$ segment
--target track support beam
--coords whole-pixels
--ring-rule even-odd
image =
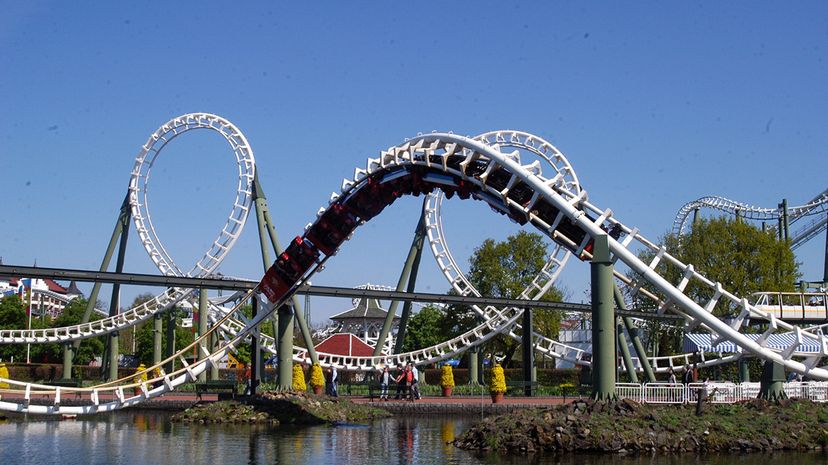
[[[639,382],[635,367],[634,367],[622,324],[619,320],[616,325],[617,339],[617,343],[622,355],[628,378],[630,383],[637,383]]]
[[[593,389],[591,397],[596,400],[618,400],[615,388],[616,381],[615,344],[615,327],[614,320],[612,260],[611,261],[607,234],[594,236],[594,250],[591,265],[592,334],[593,355],[592,362]]]
[[[419,264],[418,258],[421,254],[423,241],[426,233],[425,224],[425,213],[423,208],[415,232],[414,237],[401,274],[396,287],[396,292],[402,292],[412,275],[415,263]],[[399,305],[398,299],[391,302],[391,304],[372,355],[377,356],[381,355],[386,340],[391,332],[396,311]],[[397,335],[399,347],[403,343],[399,340],[402,339],[398,331]],[[402,320],[400,325],[402,328]]]
[[[522,347],[524,389],[524,395],[531,398],[534,394],[533,384],[536,380],[534,366],[533,333],[533,316],[531,307],[523,310],[522,321]]]
[[[629,334],[634,349],[641,365],[647,382],[651,383],[656,382],[656,379],[648,358],[637,328],[630,317],[623,316],[622,319],[624,326]],[[613,281],[613,294],[616,306],[624,313],[628,310],[626,303],[616,283]]]

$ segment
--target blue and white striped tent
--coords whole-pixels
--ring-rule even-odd
[[[710,334],[702,333],[691,333],[685,335],[683,343],[683,351],[689,352],[741,353],[742,349],[734,343],[730,341],[724,341],[712,346],[713,338]],[[767,341],[767,347],[778,350],[784,350],[791,346],[797,339],[795,332],[789,332],[785,333],[775,333],[768,336]],[[815,339],[803,336],[801,344],[796,348],[795,353],[812,354],[821,352],[820,343]],[[743,334],[754,341],[759,338],[762,334]]]

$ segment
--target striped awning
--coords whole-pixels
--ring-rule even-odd
[[[685,335],[683,343],[683,350],[686,352],[706,352],[729,353],[741,353],[742,349],[734,343],[730,341],[723,341],[713,346],[712,343],[715,338],[709,334],[690,333]],[[797,341],[795,332],[788,332],[786,333],[775,333],[768,336],[766,346],[772,349],[781,351],[787,349]],[[821,352],[820,343],[815,339],[803,336],[801,344],[795,349],[795,353],[812,354]],[[760,334],[742,334],[755,341],[762,335]]]

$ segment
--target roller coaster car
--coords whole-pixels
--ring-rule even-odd
[[[357,219],[350,213],[346,207],[337,203],[331,206],[311,227],[306,236],[309,241],[316,245],[319,250],[326,255],[332,255],[341,244],[357,226]]]
[[[261,289],[273,304],[286,293],[313,264],[320,257],[318,248],[298,235],[269,269],[260,283]]]
[[[609,229],[608,234],[612,238],[617,240],[621,236],[622,230],[621,225],[616,223]],[[594,239],[591,239],[588,243],[584,248],[584,251],[591,254],[594,246]],[[607,229],[605,225],[601,225],[601,229],[607,232]],[[585,256],[582,256],[581,259],[585,261]]]
[[[365,221],[369,220],[380,213],[386,206],[392,203],[403,194],[397,187],[395,183],[383,183],[374,178],[370,178],[365,185],[360,188],[354,193],[346,199],[345,203],[349,209]]]

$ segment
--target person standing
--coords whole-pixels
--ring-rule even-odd
[[[405,371],[403,365],[399,365],[398,368],[397,374],[394,378],[395,383],[397,384],[397,388],[395,398],[395,400],[399,400],[403,394],[406,390]]]
[[[338,397],[337,382],[338,384],[338,372],[336,366],[332,365],[331,367],[330,386],[331,396]]]
[[[391,377],[388,366],[385,366],[379,377],[380,379],[380,385],[381,391],[380,396],[380,400],[388,401],[388,389]]]

